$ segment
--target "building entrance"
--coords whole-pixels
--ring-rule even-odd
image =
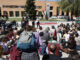
[[[50,17],[52,17],[52,12],[50,12]]]

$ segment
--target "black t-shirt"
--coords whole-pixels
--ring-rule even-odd
[[[50,55],[44,55],[42,59],[43,60],[64,60],[59,57],[53,54],[48,54]]]

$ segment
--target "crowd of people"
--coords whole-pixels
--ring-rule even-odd
[[[40,60],[40,56],[39,55],[43,56],[42,59],[43,60],[80,60],[80,56],[78,52],[79,49],[80,51],[80,24],[74,23],[73,22],[70,26],[70,24],[66,24],[66,25],[62,23],[56,28],[54,27],[56,26],[51,26],[51,28],[49,27],[45,27],[44,31],[42,26],[40,26],[40,22],[38,20],[37,25],[37,29],[35,26],[35,21],[32,22],[32,27],[30,24],[29,26],[29,21],[24,19],[23,17],[22,19],[21,24],[21,28],[20,30],[16,29],[18,28],[16,25],[15,21],[12,22],[7,25],[5,24],[6,22],[1,23],[0,28],[0,60]],[[64,58],[62,58],[62,52],[64,52],[70,55],[68,56],[70,57]],[[7,28],[5,27],[6,25],[7,27]],[[15,28],[14,26],[15,24]],[[5,55],[5,59],[4,57]],[[5,32],[7,33],[4,33]]]

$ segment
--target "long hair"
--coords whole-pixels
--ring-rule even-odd
[[[71,34],[69,38],[69,42],[68,40],[69,44],[69,46],[71,49],[75,49],[76,48],[76,44],[75,37]]]

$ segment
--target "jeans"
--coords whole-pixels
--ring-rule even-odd
[[[24,52],[22,52],[21,59],[22,60],[39,60],[39,56],[37,52],[30,53]]]
[[[46,46],[44,44],[41,49],[41,50],[40,54],[44,55],[46,52]]]

